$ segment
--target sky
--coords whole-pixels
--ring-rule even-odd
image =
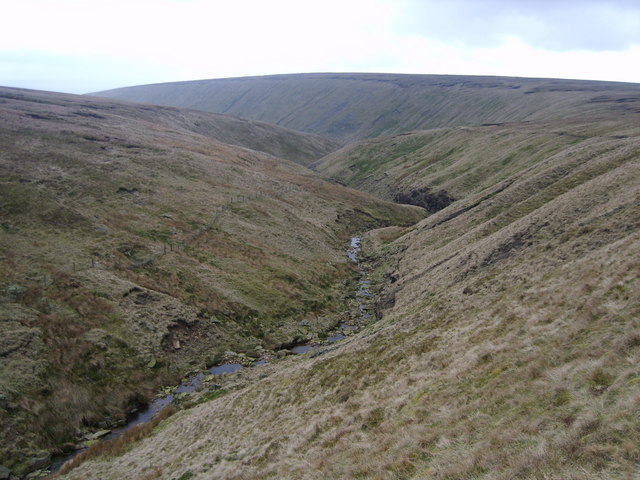
[[[640,82],[640,0],[185,0],[0,0],[4,19],[0,34],[0,85],[73,93],[85,93],[125,86],[176,81],[290,73],[329,72],[368,72],[545,77]]]

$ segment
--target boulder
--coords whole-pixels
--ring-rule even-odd
[[[48,467],[51,463],[51,453],[44,451],[36,456],[30,457],[28,461],[28,466],[30,472]]]
[[[28,474],[33,473],[46,468],[51,464],[51,456],[49,452],[41,451],[35,455],[27,457],[23,462],[13,466],[13,474],[21,478],[26,476]]]

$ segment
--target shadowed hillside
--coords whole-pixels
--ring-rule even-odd
[[[640,283],[640,123],[636,116],[618,121],[527,124],[425,132],[358,143],[331,157],[324,166],[332,175],[390,197],[397,188],[447,190],[455,201],[412,227],[376,229],[366,234],[363,241],[370,281],[377,286],[378,322],[369,325],[362,333],[306,356],[238,373],[224,382],[225,395],[179,412],[123,454],[95,458],[63,477],[74,480],[135,478],[262,479],[543,479],[588,480],[636,478],[640,461]]]
[[[230,114],[271,123],[295,130],[313,133],[333,138],[345,144],[354,140],[388,134],[449,126],[536,120],[566,119],[614,115],[618,116],[640,111],[640,86],[636,84],[570,80],[432,75],[365,74],[300,74],[193,81],[129,87],[97,93],[96,95],[162,105],[169,105]]]
[[[250,122],[170,108],[141,106],[76,96],[1,88],[0,101],[0,464],[22,475],[47,465],[50,453],[70,448],[88,432],[122,423],[127,412],[143,403],[159,385],[175,383],[183,374],[219,362],[228,351],[256,356],[260,351],[320,335],[340,321],[346,287],[355,274],[344,253],[351,232],[394,223],[411,224],[424,216],[418,209],[395,205],[356,191],[330,184],[296,163],[215,140],[220,138],[252,148],[264,148],[254,142],[260,134],[279,148],[291,141],[292,151],[316,154],[329,143]]]

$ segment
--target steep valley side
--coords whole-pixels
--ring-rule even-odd
[[[372,282],[379,286],[378,321],[333,349],[236,374],[224,395],[177,413],[122,455],[101,457],[85,463],[64,477],[70,479],[168,478],[281,479],[365,478],[370,479],[510,479],[514,478],[633,479],[638,470],[640,391],[640,148],[638,118],[624,122],[499,126],[418,133],[357,144],[329,158],[325,172],[390,198],[396,188],[444,188],[456,201],[412,226],[374,229],[362,237]]]
[[[331,185],[298,164],[257,151],[254,143],[238,146],[220,142],[208,129],[206,135],[194,127],[205,115],[212,126],[218,118],[207,114],[25,90],[0,89],[0,336],[0,464],[22,477],[47,465],[53,453],[71,449],[83,437],[124,422],[126,415],[146,401],[161,386],[175,383],[185,374],[215,364],[229,352],[248,355],[320,334],[339,322],[345,283],[356,275],[343,250],[352,232],[385,225],[412,224],[425,216],[418,208],[399,206],[347,188]],[[255,125],[232,118],[235,143],[255,136]]]
[[[341,184],[366,191],[384,199],[420,203],[428,209],[431,198],[435,212],[455,200],[461,200],[472,195],[487,194],[499,186],[516,178],[529,176],[541,164],[565,163],[568,156],[574,156],[581,159],[590,155],[603,155],[614,146],[636,142],[640,132],[640,116],[625,119],[540,122],[528,122],[488,126],[443,128],[382,137],[355,142],[314,162],[311,167],[323,176]]]

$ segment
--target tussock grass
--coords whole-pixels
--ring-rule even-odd
[[[187,470],[204,478],[271,478],[294,479],[346,478],[389,479],[510,479],[515,478],[632,479],[637,471],[640,427],[638,423],[640,362],[638,335],[640,310],[640,234],[638,136],[621,139],[595,138],[592,145],[574,144],[534,163],[489,191],[470,191],[462,200],[401,233],[384,230],[365,235],[363,243],[378,279],[389,279],[381,294],[395,300],[381,309],[382,319],[334,349],[316,357],[287,359],[263,372],[246,372],[239,389],[192,409],[162,433],[139,445],[114,462],[96,461],[71,473],[68,479],[121,477],[132,462],[141,463],[126,473],[141,474],[148,465],[160,465],[166,475],[178,476]]]

